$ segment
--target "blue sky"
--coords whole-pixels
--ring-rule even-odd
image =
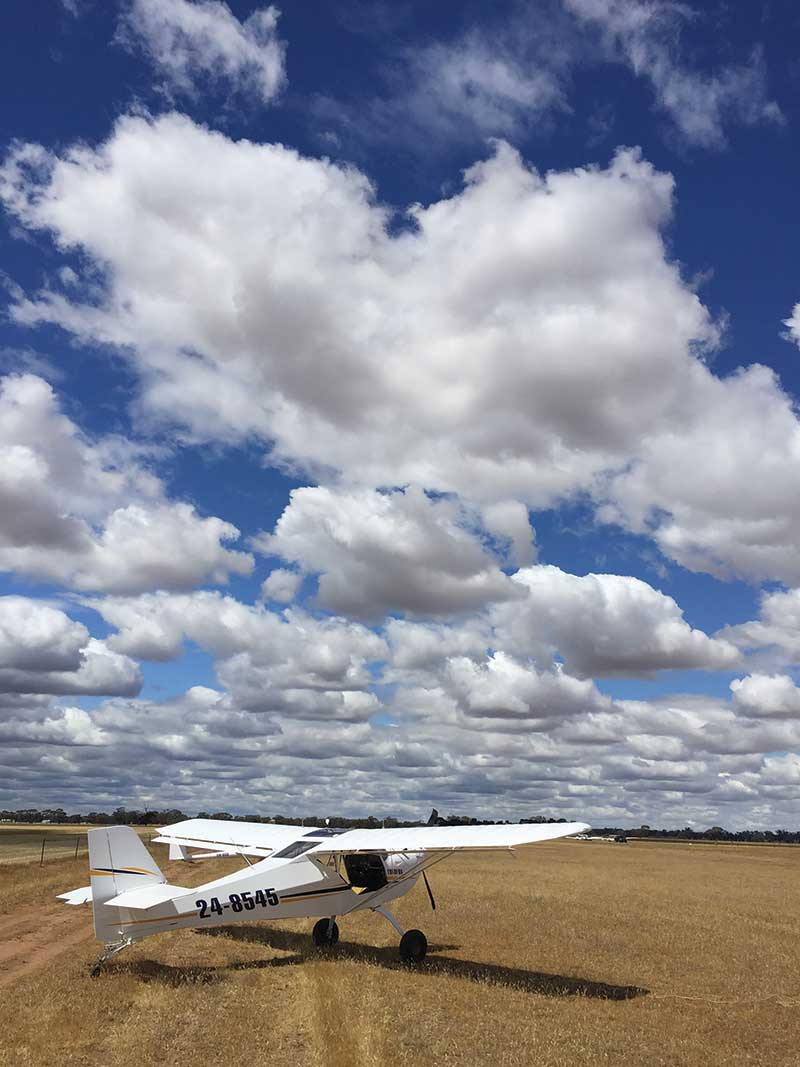
[[[791,3],[677,5],[666,0],[546,0],[492,5],[346,2],[275,7],[194,0],[46,0],[11,11],[0,64],[2,95],[0,394],[0,727],[6,759],[0,804],[180,804],[195,809],[418,813],[427,807],[512,818],[541,813],[608,821],[773,826],[795,820],[800,777],[798,420],[800,295],[791,236],[797,225],[797,12]]]

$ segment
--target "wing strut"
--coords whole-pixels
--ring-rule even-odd
[[[425,870],[423,870],[422,875],[427,891],[431,906],[433,911],[437,910],[436,909],[436,904],[435,899],[430,886]]]

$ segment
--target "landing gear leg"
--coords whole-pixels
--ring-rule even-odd
[[[118,942],[105,945],[105,949],[96,962],[90,969],[89,973],[91,977],[95,977],[99,976],[105,963],[124,949],[133,944],[133,939],[129,938],[125,938]]]
[[[391,912],[382,905],[371,909],[383,916],[401,936],[399,948],[401,958],[406,962],[414,964],[421,962],[427,954],[427,939],[421,931],[414,929],[405,931]]]

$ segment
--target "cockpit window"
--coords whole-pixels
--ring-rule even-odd
[[[280,851],[273,854],[272,858],[284,858],[291,859],[301,855],[321,842],[317,840],[310,840],[306,839],[294,842]]]
[[[326,838],[336,836],[346,832],[345,828],[324,827],[326,828],[319,828],[309,832],[308,836],[312,836],[316,838]]]

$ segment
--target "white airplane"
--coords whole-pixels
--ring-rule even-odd
[[[316,946],[333,946],[340,936],[336,918],[367,908],[387,918],[400,936],[400,956],[413,964],[425,958],[428,942],[421,930],[405,930],[385,905],[408,892],[422,875],[432,908],[436,907],[425,870],[460,851],[505,850],[582,833],[590,828],[585,823],[420,827],[356,830],[194,819],[167,826],[154,841],[168,844],[170,860],[192,860],[222,856],[242,856],[244,868],[192,889],[169,884],[134,829],[121,825],[88,831],[91,885],[58,896],[73,906],[92,901],[95,935],[105,949],[90,973],[96,977],[105,961],[148,935],[176,929],[214,927],[242,921],[319,917],[311,935]]]

